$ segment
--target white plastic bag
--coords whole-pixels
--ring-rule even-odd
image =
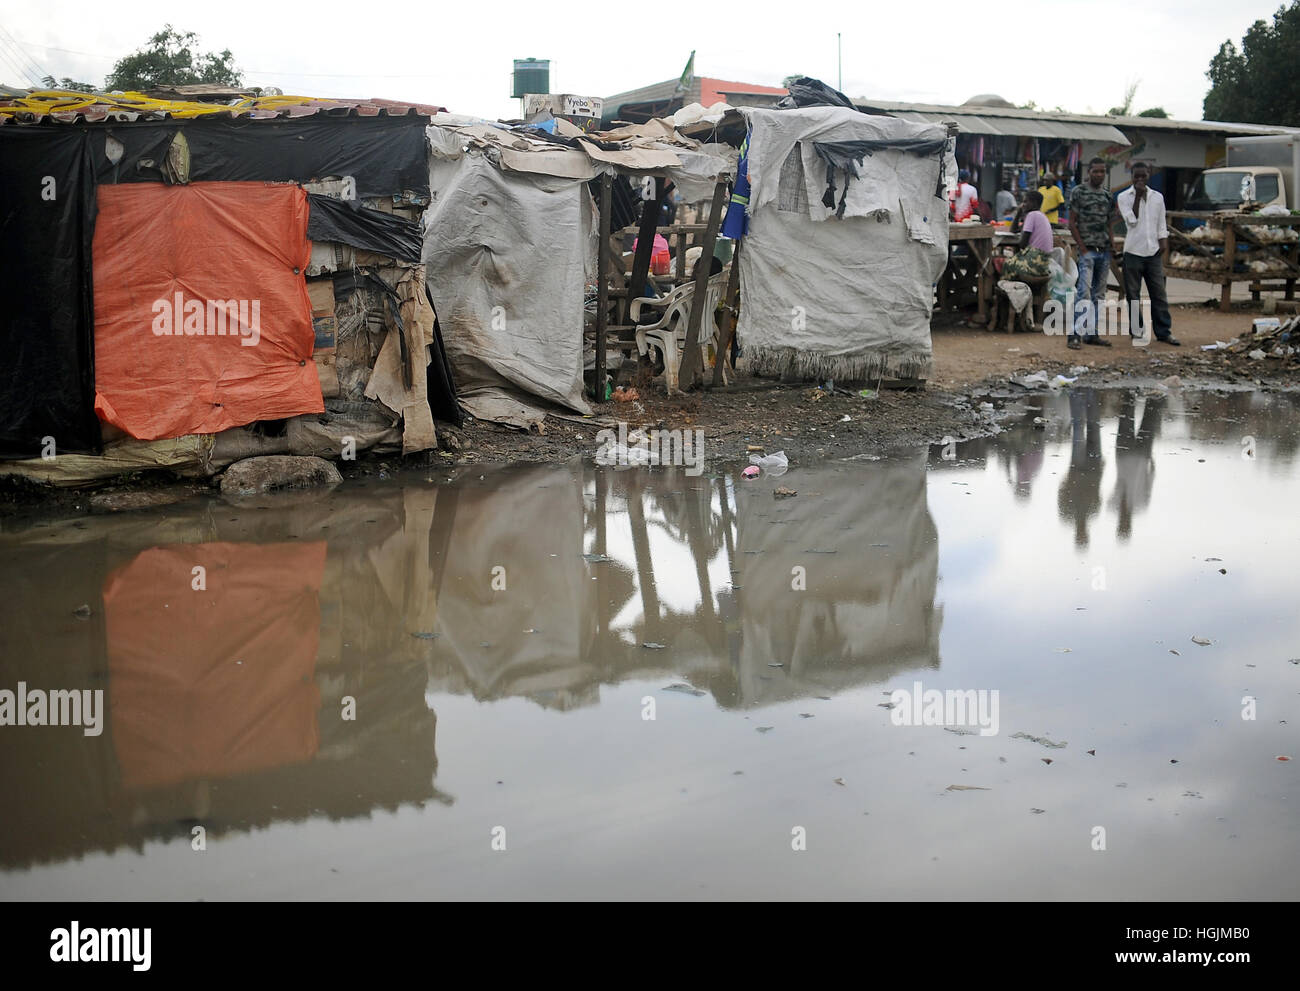
[[[769,455],[760,456],[756,454],[750,456],[751,464],[759,466],[766,474],[776,477],[784,474],[788,469],[788,460],[783,450]]]

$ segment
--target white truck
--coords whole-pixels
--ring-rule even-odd
[[[1186,210],[1199,211],[1236,210],[1245,202],[1252,201],[1262,207],[1277,205],[1293,210],[1300,210],[1296,180],[1300,173],[1300,131],[1292,133],[1229,138],[1227,142],[1227,166],[1206,170],[1198,176],[1185,203]]]

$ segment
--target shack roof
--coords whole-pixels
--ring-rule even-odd
[[[435,115],[428,130],[431,148],[436,157],[457,158],[467,146],[485,151],[502,170],[586,181],[606,172],[669,175],[681,188],[686,184],[698,192],[700,183],[708,185],[702,194],[707,196],[713,182],[734,173],[735,161],[731,151],[706,146],[677,132],[670,120],[658,119],[604,131],[584,132],[560,117],[554,120],[555,133],[544,133],[534,126],[499,124],[451,114]]]
[[[163,99],[141,93],[97,94],[58,90],[31,91],[24,96],[0,100],[0,125],[115,123],[208,117],[259,119],[310,117],[432,116],[446,109],[440,106],[376,98],[362,99],[321,99],[299,96],[277,96],[247,97],[231,103],[219,103],[185,99]]]
[[[852,100],[859,109],[920,122],[954,122],[960,133],[1054,138],[1064,140],[1088,140],[1127,145],[1129,141],[1124,129],[1155,130],[1233,136],[1280,133],[1291,130],[1280,126],[1212,121],[1193,121],[1154,117],[1071,114],[994,105],[965,104],[949,105],[893,101],[859,97]],[[738,91],[731,93],[723,91],[732,105],[769,106],[779,98]]]

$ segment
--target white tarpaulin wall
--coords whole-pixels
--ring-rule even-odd
[[[920,155],[904,150],[876,149],[855,166],[860,177],[850,180],[842,219],[835,218],[845,175],[836,169],[834,207],[823,206],[828,168],[813,146],[815,142],[947,140],[945,127],[859,113],[845,108],[816,107],[787,110],[744,109],[750,129],[747,165],[751,183],[749,228],[740,257],[741,308],[737,333],[753,371],[840,379],[929,378],[931,365],[930,323],[934,284],[947,263],[948,212],[946,187],[936,196],[941,182],[957,175],[951,144],[941,153]]]
[[[529,404],[531,398],[584,413],[590,412],[583,395],[582,327],[585,283],[594,276],[596,241],[592,199],[585,181],[503,172],[476,149],[452,159],[432,157],[430,169],[431,203],[425,214],[424,256],[430,289],[461,404],[475,417],[525,426],[544,418],[544,411]]]
[[[681,190],[701,198],[711,195],[718,178],[734,173],[735,153],[722,145],[704,145],[676,134],[668,122],[654,121],[588,136],[560,120],[556,132],[570,144],[549,143],[513,129],[450,114],[438,114],[426,131],[429,143],[431,204],[426,211],[423,253],[427,278],[461,404],[474,416],[523,427],[543,419],[547,408],[557,405],[588,414],[583,378],[584,289],[595,280],[599,222],[587,182],[604,172],[666,174]]]

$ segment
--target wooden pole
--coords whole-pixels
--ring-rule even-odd
[[[709,219],[702,246],[702,252],[694,270],[694,289],[685,340],[685,349],[679,373],[679,388],[685,390],[699,384],[702,377],[702,363],[701,350],[697,343],[704,312],[713,254],[717,234],[721,224],[724,205],[727,199],[727,182],[721,181],[716,184]]]
[[[1236,229],[1231,220],[1225,220],[1224,225],[1225,240],[1224,255],[1224,261],[1227,269],[1221,291],[1220,311],[1224,313],[1231,312],[1232,277],[1236,258]]]
[[[725,300],[723,331],[719,336],[719,348],[715,361],[712,386],[716,387],[723,384],[724,367],[736,329],[739,300],[739,261],[744,237],[736,239],[734,248]]]
[[[639,297],[643,294],[650,268],[651,260],[658,222],[666,192],[666,183],[663,177],[655,177],[656,197],[653,202],[647,201],[644,205],[638,233],[636,250],[634,255],[627,295],[622,302],[619,322],[624,325],[630,322],[629,311],[631,300]]]
[[[611,178],[607,172],[601,178],[599,229],[600,244],[597,261],[598,293],[595,350],[595,380],[594,387],[595,401],[602,404],[605,400],[606,370],[607,358],[606,354],[609,289],[609,270],[608,259],[611,230]]]

